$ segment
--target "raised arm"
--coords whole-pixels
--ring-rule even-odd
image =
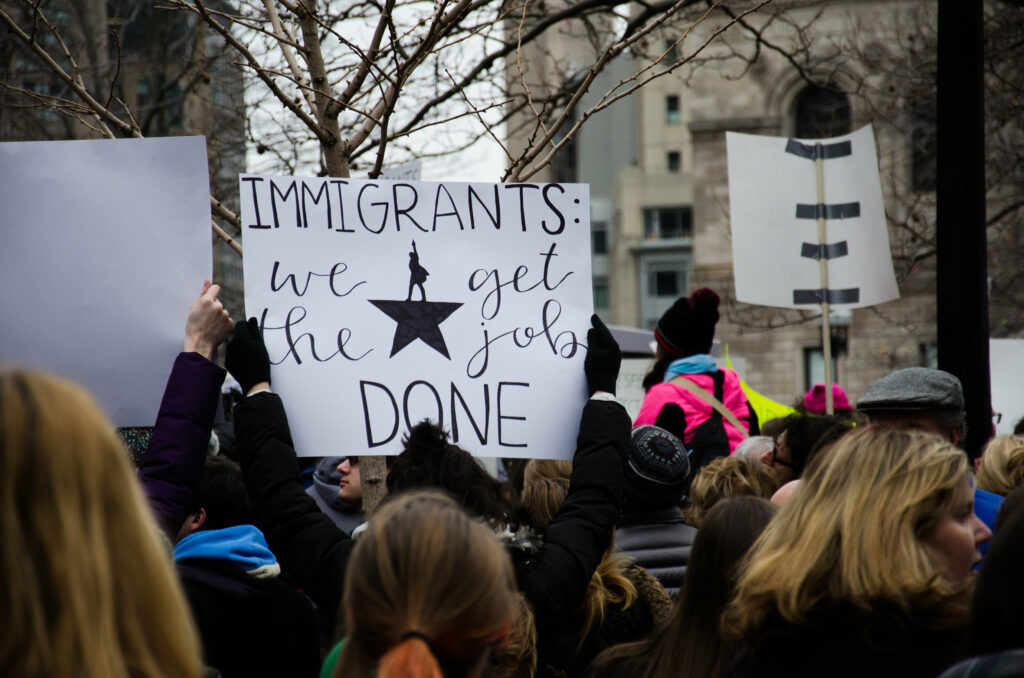
[[[151,440],[140,464],[139,476],[161,527],[171,540],[175,540],[182,524],[194,507],[225,371],[211,361],[217,346],[226,339],[234,323],[217,297],[221,288],[205,280],[202,292],[190,307],[186,321],[184,350],[175,360],[168,380]]]
[[[263,532],[282,566],[328,617],[332,629],[339,608],[345,567],[353,542],[319,508],[302,486],[296,454],[283,404],[279,396],[269,392],[270,374],[269,362],[256,319],[251,317],[247,323],[239,325],[228,346],[226,363],[233,376],[238,380],[247,396],[234,410],[237,449],[241,462],[256,526]]]
[[[607,329],[596,315],[592,319],[594,326],[588,334],[588,350],[584,365],[591,397],[585,405],[581,417],[569,490],[565,501],[547,528],[547,540],[526,571],[520,573],[520,585],[535,612],[538,638],[559,638],[559,625],[570,618],[584,598],[592,575],[611,542],[614,527],[618,521],[623,479],[622,464],[628,450],[631,427],[630,418],[623,406],[614,400],[615,384],[621,361],[621,351]]]

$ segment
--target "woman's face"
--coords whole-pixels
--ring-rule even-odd
[[[769,467],[773,474],[779,487],[795,478],[792,457],[787,442],[786,430],[775,439],[773,448],[765,452],[760,460]]]
[[[990,539],[992,535],[988,527],[974,514],[973,501],[974,492],[966,480],[963,491],[952,512],[945,515],[925,533],[922,540],[940,564],[945,567],[952,582],[962,582],[971,576],[974,566],[981,561],[979,546]]]

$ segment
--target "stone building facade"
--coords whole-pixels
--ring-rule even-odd
[[[591,184],[596,310],[613,324],[649,329],[676,298],[704,285],[719,291],[723,301],[716,339],[746,363],[745,378],[757,391],[788,404],[824,377],[820,313],[813,308],[798,310],[752,306],[735,301],[725,133],[729,131],[776,136],[813,138],[843,134],[870,123],[874,127],[901,299],[874,307],[832,313],[834,376],[855,400],[871,381],[896,368],[935,363],[934,260],[913,256],[923,246],[905,229],[907,214],[912,210],[933,227],[934,197],[929,186],[913,186],[912,168],[928,162],[927,148],[914,147],[906,129],[909,97],[894,93],[884,108],[863,93],[887,91],[886,68],[869,68],[862,61],[882,44],[889,55],[897,30],[917,30],[918,22],[935,20],[922,2],[850,1],[826,3],[776,3],[772,13],[756,12],[744,17],[774,48],[758,47],[749,30],[735,25],[714,38],[699,56],[589,119],[569,150],[576,157],[557,166],[577,168],[568,178]],[[663,63],[688,55],[729,20],[713,14],[687,31],[688,19],[661,34],[647,56],[627,55],[612,63],[581,103],[581,110],[621,78],[660,58]],[[553,172],[532,180],[567,180]],[[572,31],[565,29],[561,37],[572,41]]]

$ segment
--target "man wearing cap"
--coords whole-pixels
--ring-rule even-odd
[[[912,367],[893,372],[873,382],[857,402],[857,409],[867,415],[870,425],[919,430],[936,434],[957,445],[964,436],[964,401],[961,383],[956,376],[941,370],[919,367]]]
[[[629,455],[624,466],[622,515],[615,537],[617,547],[659,580],[674,600],[678,596],[696,530],[686,523],[680,506],[690,469],[685,446],[677,436],[656,426],[644,425],[633,429]]]
[[[872,383],[857,402],[857,409],[868,416],[869,425],[918,430],[936,434],[957,446],[965,435],[964,400],[961,382],[956,376],[941,370],[919,367],[913,367],[896,371]],[[975,513],[990,529],[994,529],[995,519],[1003,498],[996,494],[975,489]],[[988,547],[987,543],[982,546],[983,556]]]

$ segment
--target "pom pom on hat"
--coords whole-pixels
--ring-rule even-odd
[[[688,298],[680,297],[660,319],[655,329],[655,337],[665,353],[674,358],[682,358],[690,355],[709,353],[714,339],[715,326],[720,316],[718,310],[720,299],[718,294],[709,288],[704,287],[697,290]]]

